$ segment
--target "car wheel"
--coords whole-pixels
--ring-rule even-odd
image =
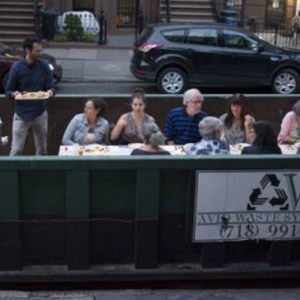
[[[300,83],[300,75],[295,71],[291,69],[284,69],[280,71],[275,75],[275,76],[272,83],[272,90],[274,93],[281,94],[293,94],[298,92],[299,91]]]
[[[179,94],[186,90],[188,83],[187,76],[185,72],[178,68],[167,68],[160,73],[157,79],[157,86],[160,91],[160,92],[168,94]]]

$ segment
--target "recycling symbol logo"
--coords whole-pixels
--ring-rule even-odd
[[[287,195],[284,189],[280,188],[280,181],[275,174],[267,174],[261,179],[259,187],[253,189],[251,194],[249,196],[249,201],[247,205],[247,210],[255,210],[259,207],[263,206],[267,204],[271,205],[273,208],[277,208],[282,211],[289,209],[289,203],[287,203],[288,199]]]

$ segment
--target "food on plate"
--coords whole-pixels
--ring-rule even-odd
[[[240,151],[241,151],[245,148],[244,147],[250,146],[250,144],[246,143],[239,143],[235,145],[235,148]]]
[[[15,99],[19,100],[23,100],[40,99],[48,99],[50,95],[49,94],[48,92],[38,91],[40,92],[35,92],[21,93],[16,96]]]

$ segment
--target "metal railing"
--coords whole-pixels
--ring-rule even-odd
[[[249,30],[270,43],[276,46],[287,47],[292,46],[296,46],[300,45],[300,33],[299,28],[293,27],[291,21],[287,21],[284,23],[261,23],[254,21],[256,20],[251,19],[248,23]]]
[[[42,6],[39,0],[35,0],[34,3],[34,31],[37,36],[42,36],[42,15],[41,6]]]
[[[171,20],[171,7],[170,0],[165,0],[165,4],[166,16],[166,21],[169,23]]]
[[[106,44],[107,28],[107,22],[106,17],[102,8],[101,7],[100,13],[98,19],[94,14],[90,12],[74,12],[66,13],[59,17],[55,12],[44,12],[42,15],[42,25],[43,37],[49,40],[52,40],[60,42],[71,42],[75,41],[86,42],[96,42],[100,44]]]

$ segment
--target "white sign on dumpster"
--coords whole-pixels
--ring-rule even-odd
[[[271,170],[269,171],[244,171],[212,172],[198,171],[196,174],[196,181],[193,242],[231,241],[251,239],[300,239],[300,170],[282,171],[280,172]]]

